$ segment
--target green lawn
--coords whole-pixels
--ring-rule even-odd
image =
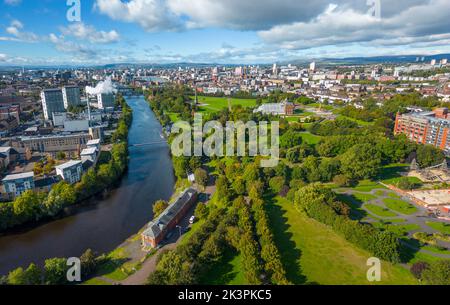
[[[315,145],[315,144],[319,143],[322,138],[322,137],[314,135],[308,132],[302,132],[301,135],[304,142],[311,145]]]
[[[376,182],[368,180],[362,180],[364,181],[360,181],[357,186],[353,188],[355,190],[361,192],[371,192],[372,190],[379,189],[384,189],[386,188]]]
[[[372,213],[380,217],[395,217],[398,215],[386,208],[381,207],[373,204],[367,204],[363,206]]]
[[[213,97],[204,97],[200,96],[198,99],[199,103],[204,105],[199,107],[200,112],[218,112],[224,109],[224,108],[228,108],[228,98],[224,97],[223,98]],[[231,105],[233,106],[240,105],[244,107],[256,107],[256,99],[243,99],[231,98]],[[195,98],[191,97],[193,99]]]
[[[367,252],[356,247],[335,233],[328,227],[313,220],[301,214],[294,208],[293,204],[282,198],[277,198],[275,202],[268,207],[275,240],[280,251],[289,280],[296,284],[311,283],[326,285],[337,285],[356,284],[365,285],[370,284],[365,277],[368,270],[367,261],[372,255]],[[418,284],[408,271],[400,266],[396,266],[383,261],[382,268],[382,281],[378,284]]]
[[[375,200],[377,197],[373,195],[369,194],[355,192],[355,193],[352,194],[355,198],[359,200],[359,201],[366,202],[373,200]]]
[[[242,256],[231,250],[227,250],[222,260],[222,261],[211,268],[211,271],[202,278],[200,279],[199,283],[202,285],[246,285],[245,277],[243,272],[242,263]]]
[[[179,121],[180,119],[179,114],[177,113],[167,113],[167,114],[172,122],[175,123]]]
[[[450,224],[446,223],[434,222],[426,222],[427,225],[432,228],[442,233],[446,234],[450,234]]]
[[[418,212],[418,209],[414,206],[413,205],[401,200],[390,198],[388,198],[383,200],[383,201],[388,208],[396,212],[406,215],[410,215],[414,214]]]
[[[450,250],[446,249],[442,249],[435,246],[431,246],[430,245],[422,247],[423,250],[426,250],[435,253],[439,254],[450,255]]]
[[[98,278],[94,278],[92,279],[82,283],[81,285],[94,286],[106,286],[113,285],[110,283],[105,281]]]

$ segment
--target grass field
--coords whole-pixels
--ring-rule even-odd
[[[352,194],[356,199],[363,202],[367,202],[373,200],[375,200],[377,197],[373,195],[369,194],[361,193],[356,193],[356,192]]]
[[[432,228],[442,233],[446,234],[450,234],[450,224],[446,223],[434,222],[426,222],[427,225]]]
[[[372,213],[380,217],[395,217],[398,215],[386,208],[381,207],[373,204],[366,204],[365,207],[368,210]]]
[[[172,122],[175,123],[179,121],[180,120],[179,115],[180,114],[174,113],[167,113],[167,114]]]
[[[233,251],[228,250],[225,254],[221,262],[215,265],[207,275],[200,279],[200,284],[207,285],[245,285],[246,283],[244,275],[242,268],[242,256]]]
[[[311,145],[314,145],[320,142],[322,138],[322,137],[314,135],[308,132],[302,132],[301,135],[304,142]]]
[[[390,198],[388,198],[383,200],[383,201],[388,208],[396,212],[406,215],[410,215],[414,214],[418,212],[418,209],[412,205],[404,201],[396,199]]]
[[[363,285],[370,284],[365,277],[368,270],[366,263],[371,254],[354,246],[335,233],[329,228],[299,213],[290,202],[282,198],[277,198],[275,202],[268,207],[275,240],[281,253],[283,263],[287,272],[289,280],[296,284],[311,283],[330,285],[358,284]],[[378,284],[418,284],[408,270],[400,266],[395,266],[386,262],[382,262],[382,281]]]
[[[200,112],[218,112],[224,109],[229,107],[228,102],[228,98],[224,97],[223,98],[213,97],[204,97],[200,96],[198,99],[199,103],[203,105],[199,107]],[[240,105],[244,107],[256,107],[256,99],[243,99],[231,98],[231,105],[233,106]],[[190,97],[193,99],[195,97]]]

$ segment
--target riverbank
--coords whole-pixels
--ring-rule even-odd
[[[127,98],[127,102],[133,110],[133,120],[129,134],[129,161],[128,170],[120,182],[118,188],[113,189],[106,198],[91,198],[86,206],[80,205],[77,213],[45,224],[29,231],[0,237],[0,274],[4,274],[20,266],[28,266],[32,261],[42,266],[45,260],[52,257],[79,257],[85,250],[90,248],[97,253],[109,253],[130,236],[138,231],[151,219],[153,203],[158,200],[167,200],[172,196],[174,183],[173,169],[167,145],[157,145],[142,147],[133,147],[137,144],[161,141],[162,128],[151,111],[143,97]]]
[[[81,181],[73,185],[66,182],[62,181],[54,185],[48,194],[34,191],[27,191],[17,198],[12,202],[1,204],[0,215],[0,231],[2,235],[6,235],[16,228],[23,229],[27,229],[36,227],[53,219],[64,217],[64,211],[81,204],[88,199],[99,194],[104,192],[119,181],[126,171],[128,164],[128,134],[132,121],[132,111],[124,99],[120,96],[117,101],[121,107],[122,113],[121,118],[117,121],[118,126],[112,137],[113,144],[108,161],[91,168],[83,175]]]

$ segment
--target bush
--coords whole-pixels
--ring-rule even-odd
[[[269,186],[272,191],[277,194],[279,194],[283,188],[283,187],[285,184],[285,180],[283,177],[279,176],[272,178],[269,181]]]
[[[338,175],[333,178],[333,183],[337,185],[339,187],[349,187],[351,185],[351,181],[347,176],[343,175]]]

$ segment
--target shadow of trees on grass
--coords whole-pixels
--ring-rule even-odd
[[[282,263],[286,272],[287,279],[294,284],[307,284],[307,278],[302,274],[299,262],[301,257],[301,251],[296,246],[295,242],[292,240],[293,234],[288,231],[290,227],[288,224],[288,219],[284,216],[285,212],[280,206],[276,204],[273,198],[268,199],[267,208],[275,242],[278,247],[280,254]]]

